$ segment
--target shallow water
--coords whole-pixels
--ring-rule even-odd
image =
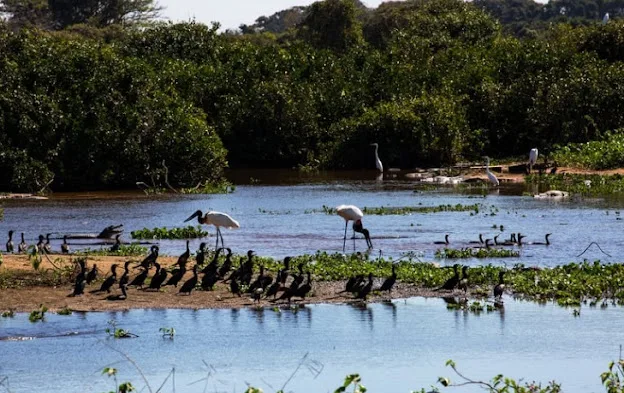
[[[0,318],[0,381],[7,375],[11,392],[100,392],[112,389],[112,381],[100,373],[108,365],[119,369],[119,381],[132,380],[137,386],[144,386],[132,365],[111,348],[119,349],[137,361],[155,391],[175,366],[176,392],[244,392],[247,382],[273,392],[283,385],[307,353],[307,359],[285,389],[299,393],[334,391],[347,373],[361,373],[365,385],[373,392],[404,392],[433,385],[441,374],[459,380],[444,364],[449,358],[456,361],[461,371],[473,378],[486,380],[499,373],[544,382],[555,379],[569,392],[602,392],[599,376],[610,360],[616,359],[623,336],[621,325],[624,309],[612,307],[604,310],[583,307],[581,317],[573,318],[571,309],[506,300],[505,311],[478,315],[446,310],[442,299],[408,299],[386,304],[371,304],[363,308],[344,305],[314,305],[295,312],[264,310],[138,310],[125,312],[76,314],[69,316],[49,315],[44,323],[31,324],[24,313],[12,319]],[[587,258],[619,263],[624,242],[620,234],[624,222],[620,219],[621,199],[574,200],[565,202],[540,201],[522,195],[523,188],[506,186],[485,194],[450,188],[415,190],[414,183],[397,180],[377,181],[372,173],[329,174],[311,177],[293,172],[235,174],[236,192],[230,195],[146,197],[135,192],[108,194],[97,193],[56,195],[48,201],[3,201],[5,219],[0,222],[0,234],[12,229],[26,232],[27,240],[32,244],[39,233],[98,232],[107,225],[124,223],[128,240],[131,229],[180,226],[195,209],[225,211],[241,222],[240,230],[223,230],[226,244],[240,254],[251,248],[259,254],[279,257],[321,251],[341,252],[344,221],[338,216],[309,211],[344,204],[375,207],[481,203],[485,206],[478,215],[457,212],[364,217],[364,224],[371,232],[375,249],[372,254],[397,257],[414,250],[425,260],[432,260],[445,233],[450,233],[451,247],[465,247],[481,233],[490,238],[501,232],[492,226],[504,225],[503,239],[513,231],[527,234],[525,241],[543,241],[544,233],[551,233],[552,246],[525,245],[520,258],[461,261],[470,264],[501,263],[549,266]],[[104,332],[110,319],[140,336],[136,339],[118,340],[108,338]],[[175,256],[184,250],[184,241],[161,241],[161,251]],[[159,327],[173,327],[178,331],[174,340],[162,339]],[[348,242],[348,251],[365,251],[365,241]],[[591,243],[596,241],[609,256],[593,246],[581,257],[577,256]],[[168,378],[165,391],[172,391],[172,378]],[[194,251],[201,240],[197,239],[190,244]],[[481,391],[462,387],[461,392]],[[27,337],[33,340],[12,340]]]
[[[572,317],[571,309],[507,300],[504,312],[483,313],[479,315],[446,310],[442,299],[407,299],[387,304],[370,304],[363,308],[344,305],[318,305],[305,307],[297,312],[264,310],[137,310],[125,312],[76,314],[69,316],[49,315],[44,323],[31,324],[24,313],[12,319],[0,319],[0,338],[25,336],[38,338],[26,341],[0,341],[0,378],[8,375],[11,392],[30,392],[37,385],[36,392],[101,392],[112,387],[112,381],[100,373],[105,366],[118,368],[120,381],[130,380],[140,388],[144,385],[134,369],[114,348],[135,359],[155,391],[175,366],[175,390],[179,392],[203,392],[207,382],[192,383],[208,376],[207,391],[243,392],[247,382],[268,391],[281,387],[295,370],[304,355],[308,354],[304,364],[287,386],[287,390],[299,393],[333,392],[347,374],[359,372],[370,392],[406,392],[435,384],[438,376],[448,376],[455,381],[459,379],[444,365],[447,359],[455,359],[460,370],[471,378],[487,380],[498,373],[517,378],[546,382],[554,379],[562,384],[566,392],[601,392],[599,375],[619,353],[618,345],[624,340],[621,325],[624,309],[612,306],[604,310],[584,308],[580,317]],[[115,320],[118,326],[140,335],[132,340],[107,338],[105,331],[108,320]],[[172,340],[160,337],[159,327],[172,327],[176,329],[176,337]],[[166,391],[172,391],[172,380],[168,379]],[[482,390],[462,388],[462,393]]]
[[[619,262],[624,240],[619,234],[624,224],[618,212],[623,206],[622,200],[585,199],[562,202],[543,201],[522,195],[522,187],[505,186],[498,190],[490,190],[485,196],[451,188],[418,190],[412,182],[397,180],[376,181],[373,173],[345,173],[340,181],[335,173],[324,176],[309,177],[290,171],[247,174],[256,185],[238,185],[234,193],[227,195],[171,195],[148,197],[138,193],[103,193],[56,195],[48,201],[4,201],[5,217],[0,223],[0,235],[12,229],[26,234],[27,242],[34,244],[38,235],[51,232],[58,237],[65,233],[96,233],[106,226],[123,223],[126,230],[123,240],[130,241],[130,231],[143,228],[185,226],[184,220],[197,209],[222,211],[231,215],[241,223],[239,230],[222,230],[226,244],[240,254],[252,248],[260,255],[280,257],[322,251],[341,252],[344,222],[339,216],[310,211],[345,204],[374,207],[385,206],[437,206],[443,204],[469,204],[480,203],[484,206],[477,216],[467,212],[452,212],[404,215],[366,216],[363,221],[371,233],[374,246],[372,256],[380,255],[398,257],[409,251],[415,251],[422,259],[432,260],[436,249],[443,247],[432,243],[444,239],[444,233],[450,234],[451,248],[467,247],[482,232],[487,239],[499,234],[501,239],[507,239],[511,231],[527,234],[526,242],[543,241],[545,233],[551,233],[552,246],[527,245],[520,249],[521,257],[516,259],[469,260],[469,264],[490,263],[522,263],[551,266],[585,258]],[[177,255],[184,251],[184,240],[160,242],[162,254]],[[347,251],[365,251],[365,242],[361,239],[347,242]],[[203,240],[214,247],[215,236],[204,239],[194,239],[190,245],[194,251]],[[89,240],[72,240],[72,248],[88,247]],[[597,242],[604,253],[594,245],[583,256],[577,257],[593,242]],[[243,182],[245,175],[237,173],[238,182]],[[61,240],[55,240],[52,245],[58,249]],[[501,224],[505,227],[503,232],[497,229]],[[210,226],[208,230],[213,236],[214,228]]]

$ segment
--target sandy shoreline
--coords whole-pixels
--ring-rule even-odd
[[[287,305],[287,301],[272,302],[268,299],[262,299],[259,304],[254,302],[250,295],[237,296],[230,293],[228,284],[218,282],[214,291],[195,290],[188,296],[178,294],[179,287],[168,286],[158,292],[128,288],[128,299],[114,301],[106,300],[108,293],[88,293],[99,288],[103,279],[103,274],[98,275],[98,281],[86,287],[84,296],[67,297],[73,291],[70,283],[58,286],[46,286],[32,285],[37,276],[26,255],[3,255],[3,262],[0,268],[0,277],[10,277],[11,288],[0,289],[0,312],[10,310],[17,312],[31,312],[43,304],[52,312],[67,308],[78,312],[97,311],[119,311],[131,309],[152,309],[167,308],[190,309],[215,309],[257,307],[270,307]],[[304,304],[333,303],[348,303],[357,302],[350,293],[337,293],[344,289],[345,281],[325,282],[313,282],[311,296],[305,299]],[[378,294],[372,293],[367,302],[379,302],[391,299],[419,296],[426,297],[440,297],[449,293],[434,292],[428,288],[419,288],[413,285],[397,282],[391,293]],[[142,257],[93,256],[88,258],[87,263],[89,269],[95,262],[101,272],[109,272],[113,262],[122,265],[126,260],[141,261]],[[178,257],[160,257],[158,260],[161,265],[170,266],[176,261]],[[63,264],[71,264],[72,256],[50,255],[51,260],[61,259]],[[44,258],[40,270],[52,269],[52,265]],[[379,287],[384,278],[376,278],[373,289]],[[121,294],[118,285],[114,285],[112,294]],[[190,278],[193,273],[187,272],[182,282]],[[28,283],[24,287],[19,286],[22,279]],[[131,272],[132,277],[138,274],[139,270]],[[460,291],[456,291],[457,296],[464,294]],[[293,300],[293,304],[302,303]],[[150,272],[150,278],[153,273],[153,268]]]

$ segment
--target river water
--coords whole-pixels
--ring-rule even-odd
[[[571,309],[506,300],[504,312],[473,314],[447,310],[441,299],[408,299],[386,304],[370,304],[364,308],[342,305],[311,305],[297,312],[264,310],[138,310],[125,312],[76,314],[69,316],[49,315],[44,323],[31,324],[25,314],[0,319],[0,381],[13,392],[101,392],[112,389],[112,380],[100,375],[102,368],[111,365],[119,369],[119,378],[144,386],[134,369],[113,347],[135,359],[156,391],[174,366],[176,392],[243,392],[247,382],[271,392],[281,388],[306,354],[305,360],[285,390],[299,393],[332,392],[346,374],[357,372],[363,376],[365,385],[373,392],[406,392],[435,384],[438,376],[457,377],[443,364],[449,359],[455,360],[463,373],[477,379],[488,379],[498,373],[545,382],[554,379],[564,384],[565,392],[603,392],[598,375],[619,355],[619,346],[624,340],[621,308],[593,309],[583,307],[580,317],[573,317]],[[529,245],[519,248],[520,258],[461,261],[468,264],[501,263],[549,266],[585,259],[620,262],[624,243],[620,218],[621,200],[590,199],[553,202],[524,197],[520,186],[487,191],[446,188],[419,188],[404,180],[378,180],[368,174],[335,175],[306,178],[292,172],[238,174],[236,192],[226,195],[174,195],[146,197],[138,193],[56,195],[48,201],[4,201],[0,233],[13,229],[24,233],[31,244],[39,233],[97,232],[107,225],[124,223],[127,242],[131,229],[184,226],[183,221],[197,209],[225,211],[241,222],[240,230],[223,230],[226,245],[240,253],[253,248],[259,255],[280,257],[320,251],[342,252],[343,219],[317,211],[325,205],[353,204],[365,207],[483,203],[480,213],[458,212],[364,217],[364,224],[372,233],[375,255],[399,257],[412,250],[423,260],[433,260],[437,242],[450,233],[451,247],[465,247],[481,233],[490,238],[499,233],[506,239],[511,231],[527,234],[525,241],[543,241],[544,233],[552,233],[550,246]],[[104,334],[109,319],[140,336],[134,339],[114,340]],[[184,250],[184,241],[161,241],[161,252],[175,256]],[[160,338],[159,327],[174,327],[177,333],[174,340]],[[364,240],[347,241],[348,251],[365,251]],[[170,377],[164,391],[173,391]],[[21,337],[36,337],[31,340],[11,341]],[[200,239],[190,245],[195,250]],[[592,242],[596,244],[580,255]]]

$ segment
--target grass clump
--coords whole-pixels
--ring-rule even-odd
[[[149,229],[145,228],[131,232],[131,237],[134,239],[182,239],[199,238],[208,236],[208,232],[201,229],[201,225],[196,227],[191,226],[167,229],[166,227]]]
[[[59,310],[58,310],[57,314],[59,315],[63,315],[65,316],[70,315],[72,314],[72,310],[68,307],[66,306]]]
[[[108,323],[110,327],[105,329],[105,332],[110,336],[108,337],[112,337],[116,339],[127,338],[134,338],[139,336],[135,334],[134,334],[127,330],[121,328],[117,328],[116,321],[112,320],[109,320]]]

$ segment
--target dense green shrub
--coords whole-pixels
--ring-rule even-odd
[[[624,166],[624,129],[620,129],[613,132],[608,132],[603,140],[583,143],[574,143],[568,144],[555,150],[553,154],[553,158],[559,165],[574,166],[578,166],[583,168],[600,170],[601,169],[612,169]]]

